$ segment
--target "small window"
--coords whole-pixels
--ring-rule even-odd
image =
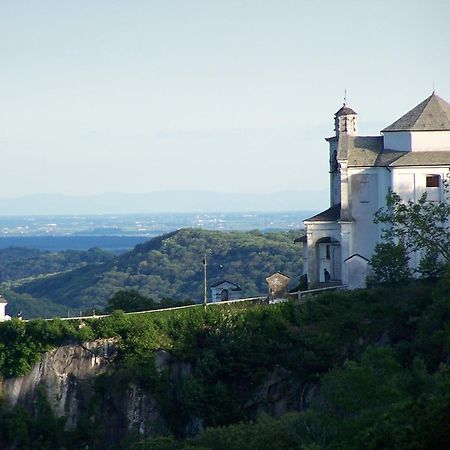
[[[326,245],[326,259],[331,259],[330,252],[330,245]]]
[[[426,178],[426,186],[427,188],[438,187],[436,188],[440,187],[440,182],[441,178],[440,175],[427,175]]]

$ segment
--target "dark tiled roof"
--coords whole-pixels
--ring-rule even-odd
[[[347,136],[346,141],[343,145],[342,149],[340,152],[348,162],[348,166],[365,166],[363,167],[371,166],[375,166],[383,150],[383,136]],[[346,159],[345,157],[345,153],[343,147],[346,147]],[[338,158],[340,158],[340,154],[338,152]]]
[[[309,218],[304,221],[307,222],[316,222],[323,221],[328,222],[326,221],[332,222],[336,221],[340,219],[341,211],[341,204],[339,203],[316,215]]]
[[[268,280],[278,276],[278,277],[282,276],[280,277],[287,279],[291,279],[291,277],[281,272],[278,271],[274,273],[267,277],[266,276],[266,281],[268,281]]]
[[[348,167],[389,167],[412,166],[450,166],[450,151],[418,151],[402,152],[383,149],[383,136],[378,137],[346,136],[338,145],[338,159],[348,159]]]
[[[348,257],[343,261],[346,262],[350,260],[355,257],[358,257],[363,259],[367,261],[369,261],[369,259],[357,253],[354,254]]]
[[[308,236],[304,235],[300,237],[295,239],[294,242],[295,243],[306,243],[307,241],[307,237]]]
[[[344,104],[335,114],[336,117],[339,117],[345,115],[353,115],[357,114],[354,110],[347,106]]]
[[[432,95],[404,115],[399,119],[381,131],[383,132],[408,131],[445,131],[450,130],[450,104],[438,96],[433,91]]]
[[[317,240],[316,243],[339,243],[339,241],[334,238],[333,238],[329,236],[325,236],[327,237],[323,237]]]
[[[420,152],[402,152],[401,156],[390,163],[389,166],[395,167],[406,166],[450,166],[450,151],[422,151]]]
[[[234,286],[236,286],[231,290],[235,291],[239,291],[241,290],[240,286],[227,280],[222,280],[222,281],[215,283],[211,285],[211,288],[214,288],[226,283],[230,284]]]

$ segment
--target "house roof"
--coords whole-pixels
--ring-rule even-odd
[[[341,204],[339,203],[316,215],[309,218],[304,221],[307,222],[317,222],[321,221],[326,222],[332,222],[336,221],[340,219],[341,211]]]
[[[289,280],[292,278],[287,275],[281,272],[278,271],[274,273],[267,277],[266,276],[266,281],[267,281],[275,277],[279,277],[283,278],[287,280]]]
[[[382,132],[411,131],[450,131],[450,104],[448,103],[433,92],[428,98],[419,104],[389,126],[382,130]]]
[[[222,281],[215,283],[211,285],[211,288],[216,288],[223,284],[229,284],[234,286],[233,291],[240,291],[242,290],[239,285],[238,285],[227,280],[222,280]]]
[[[340,242],[336,239],[329,236],[324,237],[320,238],[315,242],[318,243],[338,243]]]
[[[1,295],[0,293],[0,304],[3,304],[8,302],[1,296]]]
[[[294,242],[295,243],[306,243],[307,241],[307,237],[308,236],[304,235],[300,237],[295,239]]]
[[[369,260],[369,259],[363,256],[358,253],[356,253],[348,257],[343,261],[346,262],[356,257],[364,260],[368,262]]]

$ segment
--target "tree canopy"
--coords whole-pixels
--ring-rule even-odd
[[[414,271],[422,277],[435,278],[439,276],[445,264],[450,263],[450,228],[449,224],[450,214],[449,192],[448,183],[444,181],[443,195],[441,200],[428,201],[427,191],[423,193],[417,202],[410,200],[405,201],[395,192],[389,192],[386,198],[386,207],[378,209],[373,222],[383,224],[382,237],[383,242],[376,245],[374,253],[370,261],[374,274],[375,281],[390,284],[403,281],[412,275],[412,270],[407,266],[411,255],[414,251],[418,255],[419,263]]]
[[[56,275],[34,280],[12,288],[16,298],[26,294],[32,298],[45,300],[75,311],[95,308],[99,310],[105,307],[108,300],[117,292],[123,290],[134,290],[158,303],[171,298],[174,302],[199,301],[203,296],[203,254],[208,251],[208,284],[228,280],[241,286],[243,295],[248,296],[264,295],[268,289],[264,278],[278,270],[289,275],[293,279],[297,279],[302,271],[302,260],[300,248],[293,242],[302,232],[277,232],[263,233],[258,231],[244,232],[225,232],[190,229],[183,229],[151,239],[137,246],[132,250],[101,263],[87,264]]]
[[[375,223],[381,223],[385,225],[382,237],[387,242],[397,241],[404,245],[408,252],[421,251],[425,254],[439,256],[446,262],[450,262],[450,228],[449,224],[450,212],[450,204],[448,200],[448,187],[445,183],[443,199],[439,201],[428,201],[425,191],[417,202],[411,200],[405,201],[395,192],[390,192],[387,196],[387,206],[377,211],[375,215]]]

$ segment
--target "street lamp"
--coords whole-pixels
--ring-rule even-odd
[[[207,257],[207,253],[205,250],[203,262],[204,270],[204,298],[203,302],[205,309],[207,305],[207,264],[208,266]],[[219,269],[223,269],[223,265],[221,263],[218,267]]]
[[[206,309],[207,303],[207,253],[205,252],[203,261],[204,271],[204,306]]]

